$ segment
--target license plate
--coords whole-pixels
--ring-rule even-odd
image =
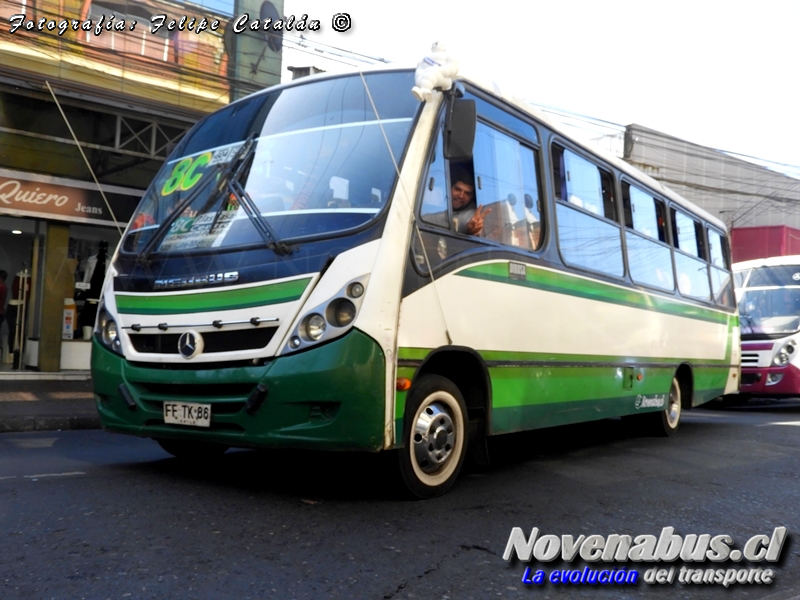
[[[211,405],[207,404],[176,402],[164,402],[163,409],[164,422],[168,424],[174,424],[187,425],[201,427],[210,427]]]

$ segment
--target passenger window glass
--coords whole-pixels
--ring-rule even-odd
[[[601,169],[596,165],[573,152],[556,145],[552,147],[553,163],[553,169],[556,198],[581,208],[593,214],[604,217],[616,222],[617,217],[614,179],[610,173]]]
[[[671,248],[628,230],[626,236],[628,261],[631,277],[636,283],[666,290],[674,290],[674,281],[671,256]]]
[[[626,226],[651,238],[664,240],[659,231],[664,227],[659,225],[659,217],[657,209],[658,202],[649,194],[626,183],[623,186],[623,202],[625,213]]]
[[[708,229],[709,247],[709,260],[711,264],[725,269],[727,266],[725,247],[725,238],[718,232]]]
[[[557,223],[559,246],[564,259],[568,264],[619,277],[624,275],[620,230],[618,226],[596,217],[584,213],[567,204],[557,203]]]
[[[725,269],[720,269],[712,266],[710,270],[712,285],[712,290],[715,302],[720,305],[730,308],[734,307],[734,293],[731,278],[731,273]]]
[[[423,183],[424,187],[420,213],[420,217],[423,222],[447,228],[449,227],[448,195],[446,189],[445,162],[443,157],[441,129],[438,134],[432,159],[425,179]]]
[[[522,144],[517,140],[482,123],[478,123],[473,156],[475,175],[477,205],[485,214],[482,236],[502,243],[530,250],[538,248],[541,242],[542,226],[536,151]]]
[[[572,152],[564,149],[563,154],[564,174],[566,193],[565,200],[594,214],[603,215],[603,198],[600,172],[595,165]]]
[[[705,262],[676,252],[674,256],[679,289],[682,295],[708,301],[711,294],[709,283],[708,265]]]
[[[675,244],[680,250],[697,257],[703,257],[701,246],[698,239],[696,227],[697,223],[692,219],[680,211],[673,210],[673,223],[675,227],[674,236]]]

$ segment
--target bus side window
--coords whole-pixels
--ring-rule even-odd
[[[704,260],[704,248],[697,236],[697,228],[698,222],[682,212],[673,208],[671,212],[673,227],[673,239],[676,249],[674,256],[679,290],[683,295],[704,300],[711,300],[708,267]]]
[[[727,240],[722,234],[711,228],[707,229],[708,239],[708,246],[712,291],[716,303],[726,307],[733,307],[735,301],[729,263],[727,253]]]
[[[562,180],[559,186],[564,194],[561,198],[566,201],[596,215],[601,215],[616,220],[607,214],[605,206],[601,171],[594,164],[573,152],[563,148],[562,153],[563,158],[561,176]]]
[[[556,200],[567,201],[566,175],[564,160],[564,149],[557,145],[552,145],[552,156],[554,191]]]
[[[448,201],[448,194],[446,188],[445,163],[442,146],[442,135],[440,130],[437,137],[432,158],[423,182],[423,193],[420,212],[420,219],[426,223],[446,228],[450,228]]]
[[[622,187],[623,210],[626,228],[626,237],[630,274],[634,282],[667,290],[674,290],[674,280],[670,247],[663,243],[666,238],[663,216],[664,212],[664,203],[627,182],[623,182]]]
[[[613,199],[613,178],[610,172],[574,153],[554,144],[552,150],[556,195],[560,201],[556,205],[557,237],[561,255],[567,264],[622,278],[625,273],[624,267],[620,224],[616,216]]]
[[[515,138],[505,134],[483,123],[478,123],[473,157],[475,173],[477,205],[489,211],[484,219],[483,237],[526,250],[535,250],[540,246],[542,237],[542,220],[537,167],[537,152]]]

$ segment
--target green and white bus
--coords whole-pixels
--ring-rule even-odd
[[[143,198],[114,255],[106,279],[93,342],[93,383],[102,424],[107,430],[151,438],[175,456],[208,457],[232,447],[273,447],[396,452],[403,481],[414,495],[428,498],[448,491],[460,471],[468,447],[483,449],[487,436],[619,416],[640,415],[641,424],[669,435],[678,428],[681,412],[739,388],[739,327],[731,277],[725,225],[622,161],[598,155],[521,102],[477,81],[459,76],[452,88],[421,103],[413,97],[414,70],[389,69],[307,78],[256,93],[202,119],[180,142]],[[485,222],[478,236],[461,232],[449,198],[456,171],[467,173]]]

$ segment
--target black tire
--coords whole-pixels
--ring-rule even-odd
[[[461,392],[449,379],[436,375],[426,375],[416,381],[409,394],[404,417],[403,447],[399,450],[399,463],[401,476],[406,488],[414,497],[422,499],[432,498],[446,493],[454,484],[463,465],[467,450],[467,411]]]
[[[666,407],[662,410],[641,415],[645,422],[646,428],[651,435],[662,437],[667,437],[673,435],[679,428],[682,409],[682,401],[680,384],[677,377],[673,377],[669,393],[667,397]]]
[[[168,453],[177,458],[182,459],[211,459],[219,457],[227,451],[230,447],[225,445],[206,442],[189,441],[165,439],[156,439],[155,441]]]

